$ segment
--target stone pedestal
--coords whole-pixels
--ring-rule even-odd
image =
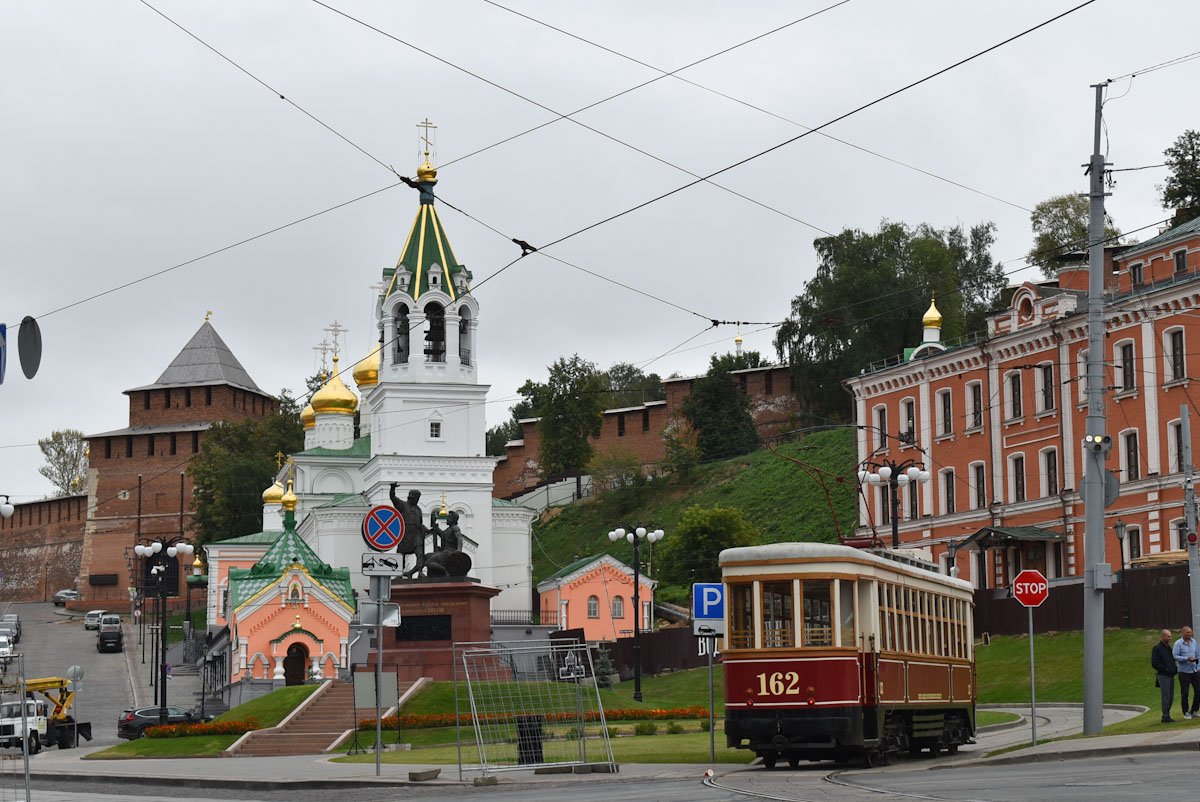
[[[391,601],[400,605],[401,627],[384,629],[382,641],[384,670],[395,666],[399,682],[412,681],[424,676],[441,681],[454,679],[453,642],[490,642],[490,600],[500,593],[499,589],[479,584],[475,581],[432,580],[425,579],[411,582],[398,581],[392,585]],[[374,662],[375,657],[373,649],[369,661]]]

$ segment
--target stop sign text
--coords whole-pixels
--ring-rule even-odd
[[[1013,582],[1012,591],[1013,597],[1026,607],[1039,607],[1048,597],[1048,581],[1038,570],[1028,569],[1020,572]]]

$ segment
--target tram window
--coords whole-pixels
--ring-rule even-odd
[[[807,580],[802,583],[803,613],[803,646],[833,646],[832,627],[832,609],[830,580]]]
[[[855,582],[850,580],[839,580],[839,600],[840,646],[856,646],[855,599]]]
[[[795,646],[794,631],[793,596],[792,581],[766,583],[762,584],[762,607],[763,611],[762,632],[762,647],[767,648],[790,648]]]
[[[754,648],[753,595],[753,583],[740,583],[729,585],[730,603],[730,648]]]

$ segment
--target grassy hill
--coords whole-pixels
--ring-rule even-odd
[[[534,525],[533,576],[535,584],[577,558],[606,552],[627,563],[632,561],[632,548],[626,543],[611,544],[606,534],[619,523],[653,522],[665,530],[667,539],[685,511],[692,506],[739,508],[764,543],[796,540],[836,542],[830,500],[843,534],[849,534],[855,523],[854,481],[838,482],[826,476],[830,497],[802,468],[764,448],[743,457],[701,465],[685,480],[669,477],[650,480],[645,485],[603,495],[564,507],[547,510]],[[797,443],[782,444],[778,449],[781,453],[839,476],[852,478],[855,468],[854,429],[844,428],[814,433]],[[691,588],[663,587],[658,594],[659,600],[679,602],[687,598]],[[640,551],[644,562],[652,555],[644,548]],[[697,577],[698,582],[716,577]]]

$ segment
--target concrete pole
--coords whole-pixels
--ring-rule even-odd
[[[1187,550],[1189,571],[1189,587],[1191,607],[1191,624],[1194,632],[1200,627],[1200,561],[1197,544],[1194,537],[1196,531],[1197,521],[1194,493],[1193,470],[1191,446],[1189,406],[1184,403],[1181,407],[1181,426],[1182,452],[1180,456],[1184,473],[1186,532],[1185,546]]]
[[[1105,556],[1104,505],[1104,465],[1108,449],[1085,448],[1085,474],[1082,488],[1085,501],[1084,559],[1085,563],[1083,603],[1084,623],[1084,651],[1083,674],[1084,713],[1083,732],[1086,736],[1099,734],[1103,726],[1104,614],[1103,592],[1110,581]],[[1103,91],[1106,84],[1095,84],[1094,147],[1089,166],[1090,187],[1089,260],[1087,387],[1088,408],[1084,430],[1088,436],[1105,435],[1106,423],[1103,398],[1104,330],[1104,156],[1100,153]]]

